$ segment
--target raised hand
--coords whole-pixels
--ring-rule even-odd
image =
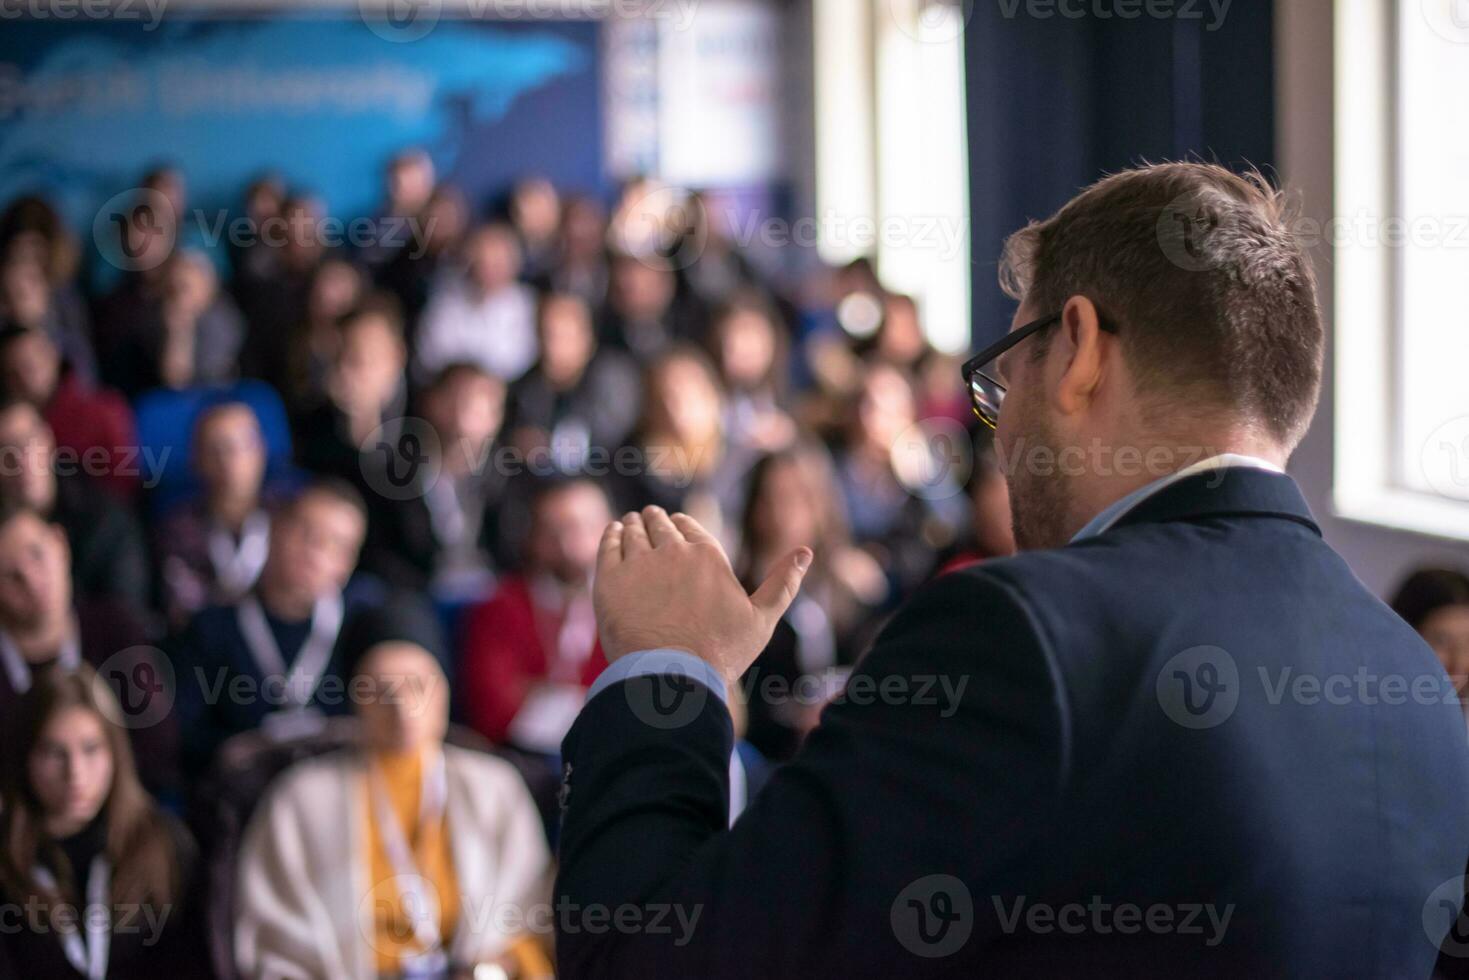
[[[601,542],[594,588],[594,601],[602,647],[610,662],[630,653],[657,648],[680,649],[696,655],[714,667],[728,683],[741,676],[766,645],[778,621],[794,599],[813,556],[809,548],[797,548],[782,559],[753,594],[748,594],[735,576],[722,546],[696,520],[682,513],[668,515],[662,508],[653,507],[630,513],[608,525]]]

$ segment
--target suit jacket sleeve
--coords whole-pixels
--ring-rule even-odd
[[[955,965],[952,960],[916,955],[904,896],[946,874],[959,878],[977,915],[969,915],[971,951],[982,946],[991,896],[1009,893],[1027,843],[1039,832],[1066,778],[1068,724],[1062,688],[1023,603],[1011,589],[976,569],[945,576],[923,589],[884,631],[796,758],[776,772],[733,828],[727,829],[727,767],[733,739],[729,716],[719,699],[701,687],[677,699],[676,679],[642,676],[610,686],[589,702],[562,746],[567,769],[557,897],[558,955],[564,977],[914,975]]]

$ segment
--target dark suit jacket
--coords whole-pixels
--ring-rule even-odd
[[[692,680],[633,678],[597,694],[567,737],[558,909],[560,968],[564,977],[1277,976],[1426,977],[1452,917],[1469,847],[1469,760],[1464,719],[1432,651],[1359,583],[1322,538],[1293,482],[1262,470],[1234,469],[1184,479],[1146,499],[1104,534],[1054,551],[1028,553],[940,576],[895,617],[796,758],[777,772],[732,830],[724,830],[730,719],[718,700]]]

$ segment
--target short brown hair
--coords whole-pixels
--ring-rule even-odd
[[[1217,165],[1189,162],[1149,165],[1111,175],[1085,189],[1047,220],[1031,223],[1007,239],[1000,265],[1001,288],[1042,315],[1059,311],[1071,295],[1086,295],[1119,329],[1122,348],[1142,394],[1159,396],[1159,408],[1173,413],[1184,404],[1233,412],[1242,423],[1257,424],[1290,448],[1301,438],[1314,412],[1322,376],[1324,333],[1310,261],[1289,228],[1284,197],[1255,170],[1239,175]]]

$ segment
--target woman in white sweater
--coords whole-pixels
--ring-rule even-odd
[[[444,744],[449,685],[435,655],[431,618],[389,605],[343,640],[347,689],[363,728],[358,748],[301,763],[282,775],[256,810],[243,843],[237,878],[236,960],[246,977],[363,978],[535,977],[548,975],[550,857],[539,816],[518,772],[501,759]]]

